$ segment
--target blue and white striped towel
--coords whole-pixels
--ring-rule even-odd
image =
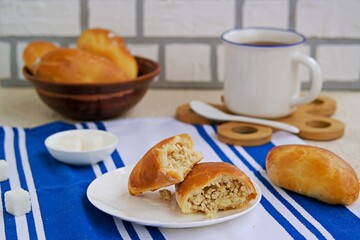
[[[9,161],[10,179],[0,184],[1,197],[0,212],[0,239],[360,239],[360,200],[350,206],[332,206],[276,187],[269,181],[264,167],[266,153],[276,145],[292,143],[303,143],[298,137],[282,132],[274,133],[271,143],[256,147],[241,147],[223,144],[217,140],[215,126],[208,125],[198,126],[185,124],[169,118],[153,118],[131,119],[102,122],[91,122],[72,125],[60,121],[30,129],[10,127],[0,127],[0,158]],[[249,213],[236,219],[219,224],[205,227],[184,229],[169,229],[143,226],[124,221],[106,214],[91,205],[86,196],[86,188],[96,177],[120,167],[135,164],[142,155],[157,142],[167,137],[184,132],[189,133],[194,140],[196,149],[204,154],[204,161],[223,161],[233,163],[256,181],[261,188],[263,195],[259,205]],[[88,167],[75,167],[58,162],[49,155],[44,145],[45,138],[54,133],[75,128],[105,129],[119,136],[119,143],[117,149],[108,160]],[[14,217],[5,211],[4,192],[21,187],[29,192],[31,196],[32,211],[24,216]]]

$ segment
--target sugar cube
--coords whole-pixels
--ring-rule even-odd
[[[29,192],[21,188],[17,188],[19,189],[16,189],[5,192],[5,207],[7,212],[15,216],[20,216],[30,212],[31,208],[30,197]]]
[[[82,145],[82,150],[93,150],[102,148],[104,144],[104,140],[103,136],[99,135],[92,135],[90,139],[90,137],[84,137],[81,139]]]
[[[3,181],[7,180],[9,178],[8,167],[8,162],[5,160],[0,160],[0,182]]]

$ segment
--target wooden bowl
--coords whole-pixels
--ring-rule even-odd
[[[157,62],[141,57],[136,57],[139,68],[139,73],[136,79],[114,83],[55,83],[40,79],[31,73],[29,69],[24,67],[22,71],[27,80],[32,82],[38,94],[45,104],[57,112],[69,118],[79,120],[101,120],[113,118],[118,116],[135,106],[143,97],[148,89],[150,84],[153,80],[160,72],[160,66]]]

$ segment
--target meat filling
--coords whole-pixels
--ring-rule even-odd
[[[249,190],[244,186],[237,179],[225,178],[219,178],[203,188],[200,192],[196,193],[189,197],[188,201],[191,206],[192,212],[200,211],[205,213],[208,217],[212,217],[213,214],[220,210],[224,210],[238,208],[243,205],[246,201],[247,196],[250,194]]]
[[[172,195],[171,191],[170,191],[166,189],[163,189],[159,191],[160,197],[161,199],[166,201],[170,201],[172,197]]]
[[[167,164],[166,168],[171,171],[179,171],[184,172],[184,171],[188,172],[190,170],[189,167],[190,166],[197,162],[202,158],[201,154],[190,149],[187,146],[180,143],[176,143],[176,144],[169,145],[167,149]]]

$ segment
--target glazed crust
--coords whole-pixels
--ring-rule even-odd
[[[239,208],[247,205],[252,200],[256,198],[257,194],[256,190],[252,182],[248,176],[243,172],[235,166],[228,163],[222,162],[208,162],[204,163],[200,163],[194,166],[190,173],[186,176],[185,180],[177,185],[176,190],[176,200],[181,209],[183,213],[188,213],[197,212],[193,209],[192,209],[189,203],[189,199],[209,185],[215,181],[221,182],[221,180],[226,178],[228,179],[237,180],[240,184],[246,188],[247,195],[245,201],[241,203],[232,202],[229,206],[220,210],[224,210],[234,208]]]
[[[160,188],[172,185],[183,181],[185,177],[194,165],[202,159],[202,155],[192,150],[193,146],[193,142],[191,138],[188,134],[181,134],[167,138],[159,142],[146,152],[144,156],[140,159],[133,169],[129,177],[128,186],[129,193],[132,195],[138,195],[147,191],[154,191]],[[173,150],[178,149],[173,146],[180,144],[185,151],[178,153],[180,154],[175,155]],[[183,162],[182,166],[176,167],[170,167],[171,163],[170,157],[176,164],[181,162]]]
[[[60,83],[105,83],[118,82],[128,80],[128,76],[113,63],[106,59],[79,49],[63,48],[59,48],[49,52],[43,56],[39,62],[35,63],[34,68],[34,74],[43,80]]]
[[[127,48],[124,40],[119,36],[117,34],[106,29],[96,28],[92,29],[89,29],[81,33],[77,40],[77,48],[84,50],[89,52],[106,58],[118,66],[121,70],[125,72],[130,79],[136,78],[138,73],[138,67],[137,63],[135,59]]]
[[[29,70],[33,72],[33,64],[38,61],[39,61],[41,57],[45,55],[47,53],[58,48],[56,45],[50,42],[44,41],[35,41],[30,43],[25,47],[25,48],[23,52],[23,60],[25,64],[25,65]]]
[[[273,148],[268,154],[266,160],[266,167],[267,173],[271,181],[275,184],[286,189],[314,198],[329,204],[342,204],[347,205],[352,203],[358,199],[359,191],[359,182],[355,172],[349,164],[333,153],[325,149],[304,145],[285,145]]]

